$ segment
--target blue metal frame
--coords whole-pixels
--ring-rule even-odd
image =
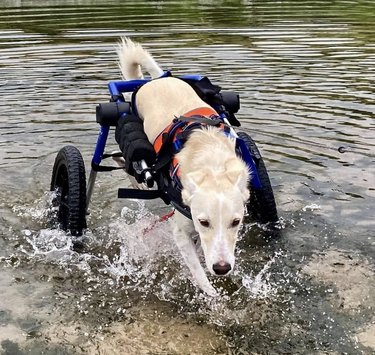
[[[100,128],[99,134],[97,140],[96,146],[92,160],[92,165],[96,165],[96,166],[100,165],[105,148],[109,132],[110,127],[101,125]]]
[[[109,81],[108,88],[111,95],[117,102],[122,102],[122,93],[127,92],[132,92],[138,88],[151,80],[152,79],[136,79],[138,80],[122,81]],[[254,189],[259,189],[262,187],[257,170],[256,165],[251,153],[243,140],[236,136],[236,147],[240,150],[242,158],[245,161],[249,168],[251,176],[250,183]],[[92,160],[92,165],[97,167],[101,163],[107,140],[110,127],[108,126],[101,125],[95,149]],[[185,75],[180,78],[199,81],[203,77],[199,75]],[[223,113],[221,118],[226,119],[226,117]]]

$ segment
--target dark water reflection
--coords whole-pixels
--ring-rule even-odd
[[[374,146],[375,8],[373,1],[142,1],[17,1],[0,1],[0,210],[0,348],[5,354],[42,353],[55,354],[184,353],[325,354],[369,354],[374,352],[374,254],[375,150]],[[127,183],[119,173],[101,177],[94,193],[87,252],[81,255],[71,252],[66,236],[47,229],[44,201],[56,152],[67,143],[80,148],[88,168],[96,139],[95,104],[107,100],[107,81],[119,79],[114,45],[122,35],[131,36],[149,48],[163,68],[172,70],[176,74],[203,73],[223,87],[240,92],[242,128],[250,133],[260,147],[270,173],[281,215],[285,224],[281,238],[266,244],[262,238],[268,233],[252,225],[240,245],[240,260],[232,289],[246,283],[239,292],[214,304],[202,298],[190,284],[174,253],[168,258],[155,254],[155,262],[145,262],[144,257],[158,248],[148,240],[137,241],[136,237],[152,218],[149,214],[135,214],[136,226],[128,226],[118,217],[125,202],[115,200],[116,188]],[[160,238],[163,248],[174,249],[165,238],[170,232],[166,226],[155,233],[153,240]],[[124,245],[131,249],[143,268],[138,269],[126,258]],[[155,203],[147,209],[159,214],[166,208]],[[176,276],[163,269],[179,269]],[[107,150],[116,149],[112,139]]]

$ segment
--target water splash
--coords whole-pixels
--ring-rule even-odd
[[[56,197],[56,191],[48,191],[43,194],[43,196],[35,200],[30,206],[26,205],[14,205],[12,208],[13,213],[22,218],[30,218],[34,221],[40,224],[45,224],[57,211],[59,207],[53,206],[52,202]]]
[[[305,213],[307,211],[311,211],[320,210],[321,208],[321,206],[317,204],[313,203],[312,204],[304,206],[302,209]]]
[[[277,286],[273,285],[270,280],[271,274],[270,269],[273,264],[277,261],[277,259],[283,256],[283,251],[278,251],[280,252],[275,252],[274,256],[264,265],[260,272],[258,272],[255,276],[251,275],[242,275],[242,285],[248,292],[249,296],[254,298],[261,299],[269,298],[276,295],[277,291]]]
[[[87,230],[84,237],[86,248],[81,252],[74,251],[74,241],[70,235],[61,230],[48,228],[21,230],[25,242],[19,250],[30,259],[56,265],[68,271],[79,270],[82,280],[90,280],[90,302],[81,299],[77,304],[81,313],[89,312],[89,305],[98,289],[105,289],[114,293],[123,292],[128,299],[145,298],[149,297],[173,304],[186,313],[205,318],[207,322],[221,326],[240,323],[246,318],[248,302],[267,300],[276,296],[278,287],[273,281],[271,267],[283,256],[281,252],[276,252],[264,265],[260,271],[249,270],[247,258],[239,254],[236,269],[228,280],[232,288],[232,292],[214,282],[221,296],[214,298],[207,296],[196,286],[173,241],[172,230],[169,221],[160,222],[160,218],[148,209],[144,201],[132,201],[132,205],[123,208],[119,217],[112,218],[108,225],[100,226],[94,230]],[[51,213],[52,193],[47,193],[32,206],[14,206],[13,211],[23,217],[30,218],[43,226]],[[105,302],[106,295],[101,295],[101,302]]]
[[[160,298],[164,298],[167,293],[172,290],[172,286],[179,278],[179,256],[178,251],[173,242],[170,223],[167,221],[160,222],[159,217],[155,215],[147,209],[143,201],[137,201],[137,209],[131,209],[127,207],[122,209],[121,217],[111,222],[107,234],[114,244],[119,245],[118,251],[115,255],[103,257],[103,265],[100,271],[114,278],[118,286],[124,285],[143,293],[160,294]],[[176,273],[171,273],[172,269]]]

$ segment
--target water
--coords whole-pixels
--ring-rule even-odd
[[[3,354],[215,354],[371,354],[375,352],[374,327],[374,251],[375,151],[374,146],[375,6],[372,1],[194,1],[139,2],[95,1],[51,1],[0,1],[0,161],[1,173],[0,202],[0,349]],[[231,279],[216,285],[222,289],[222,297],[216,301],[205,297],[192,284],[172,241],[169,222],[153,225],[158,216],[168,212],[168,208],[156,202],[143,204],[115,199],[117,187],[129,185],[126,177],[119,172],[100,175],[93,195],[85,251],[74,252],[69,236],[49,228],[47,223],[50,176],[55,155],[63,145],[72,144],[80,148],[88,168],[96,140],[95,105],[108,99],[106,83],[120,78],[114,47],[121,35],[131,36],[149,48],[162,67],[178,74],[201,73],[226,89],[240,92],[242,129],[249,132],[261,150],[272,180],[282,222],[281,237],[271,241],[267,239],[269,232],[261,226],[249,225],[244,229],[238,250],[238,263]],[[107,150],[117,149],[111,136]]]

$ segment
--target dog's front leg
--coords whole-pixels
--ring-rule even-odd
[[[194,225],[191,221],[178,212],[176,211],[175,215],[173,219],[174,224],[173,227],[173,234],[177,245],[182,255],[185,262],[190,270],[198,285],[204,292],[211,296],[217,296],[218,293],[209,281],[205,272],[199,260],[193,240],[191,236],[195,233]]]

